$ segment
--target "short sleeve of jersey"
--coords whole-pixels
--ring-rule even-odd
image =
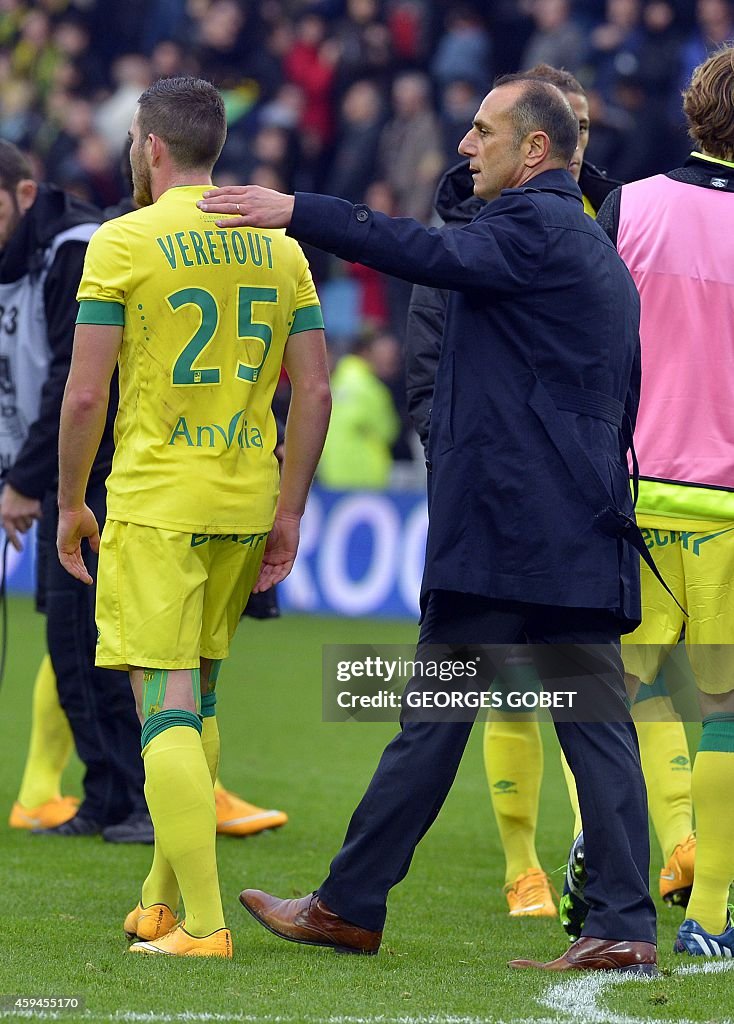
[[[293,321],[289,334],[291,335],[305,331],[324,327],[323,317],[318,297],[307,260],[302,255],[302,270],[299,278],[296,299],[296,306]]]
[[[132,265],[129,248],[119,225],[110,222],[101,226],[91,238],[87,250],[82,277],[77,295],[80,305],[77,323],[123,326],[124,322],[125,302],[130,284]]]

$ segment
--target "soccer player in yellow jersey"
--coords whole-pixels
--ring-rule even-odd
[[[108,481],[108,512],[100,549],[97,613],[99,665],[128,668],[141,717],[147,800],[155,830],[154,860],[138,905],[124,921],[133,952],[232,957],[231,935],[224,922],[215,855],[215,804],[213,786],[219,754],[215,683],[249,592],[265,589],[288,575],[296,554],[301,516],[328,425],[330,400],[321,310],[305,257],[297,243],[280,230],[222,230],[195,205],[207,188],[227,131],[220,93],[202,79],[179,78],[158,81],[141,96],[131,127],[131,167],[138,210],[101,226],[90,245],[78,296],[80,303],[71,369],[61,415],[58,549],[61,561],[71,574],[89,583],[80,543],[100,544],[96,521],[84,502],[85,485],[100,436],[114,367],[119,364],[120,395],[114,461]],[[293,388],[280,490],[271,400],[283,364]],[[185,918],[177,923],[179,896],[184,900]]]

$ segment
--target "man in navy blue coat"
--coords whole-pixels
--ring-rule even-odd
[[[228,217],[225,226],[284,227],[297,239],[412,282],[452,289],[437,376],[428,451],[433,479],[417,660],[429,658],[432,644],[470,652],[478,645],[496,645],[484,678],[489,682],[505,644],[530,642],[546,689],[559,691],[573,681],[601,721],[556,721],[559,739],[577,781],[586,845],[588,915],[582,937],[555,962],[513,961],[513,966],[559,970],[597,968],[647,974],[656,973],[655,914],[648,890],[649,849],[646,798],[634,728],[627,712],[618,642],[640,619],[638,554],[626,540],[638,540],[628,483],[627,450],[639,392],[639,300],[631,278],[607,237],[583,211],[581,192],[566,168],[577,144],[578,123],[566,98],[550,84],[509,76],[487,95],[458,151],[469,159],[476,194],[490,201],[467,226],[445,233],[328,197],[300,194],[294,198],[257,187],[231,187],[208,194],[201,208]],[[283,938],[355,952],[378,951],[389,889],[407,873],[416,844],[433,822],[450,788],[471,729],[470,721],[415,721],[404,716],[400,733],[386,749],[326,880],[312,897],[284,901],[255,890],[242,892],[241,902],[260,922]],[[414,676],[405,693],[425,689],[425,681]]]

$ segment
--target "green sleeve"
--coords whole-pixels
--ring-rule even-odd
[[[125,320],[125,308],[123,304],[112,301],[82,299],[79,304],[79,310],[76,320],[77,324],[124,326]]]
[[[309,330],[324,328],[324,322],[321,308],[319,304],[299,308],[296,310],[293,323],[288,336],[298,333]]]

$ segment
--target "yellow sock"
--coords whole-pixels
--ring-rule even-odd
[[[734,874],[732,855],[734,848],[734,808],[730,797],[734,789],[734,716],[720,715],[704,719],[704,727],[692,774],[693,803],[696,817],[697,844],[693,891],[686,913],[687,917],[695,920],[710,934],[721,934],[726,926],[727,904],[730,886]]]
[[[506,861],[505,883],[509,883],[530,869],[540,867],[535,845],[535,840],[543,766],[543,750],[538,721],[529,716],[502,717],[494,714],[485,724],[484,741],[484,761],[491,798]]]
[[[575,779],[562,751],[561,754],[561,763],[567,788],[569,799],[574,816],[573,835],[574,840],[583,829]]]
[[[175,912],[179,902],[179,889],[173,869],[163,854],[159,843],[156,838],[153,860],[149,874],[143,885],[141,901],[144,907],[157,903],[163,903]],[[209,716],[202,719],[202,744],[208,768],[216,791],[217,785],[217,774],[220,752],[220,740],[216,716]]]
[[[642,766],[647,788],[650,815],[662,852],[665,863],[677,845],[685,841],[693,830],[692,820],[691,769],[688,745],[684,727],[674,710],[669,697],[657,696],[633,705],[632,714],[638,736]]]
[[[201,741],[214,789],[223,788],[217,777],[220,754],[220,739],[217,720],[216,716],[203,717]]]
[[[34,683],[31,732],[28,751],[18,801],[23,807],[33,808],[56,798],[60,795],[61,778],[73,748],[73,739],[68,720],[59,702],[56,680],[50,657],[47,653],[41,663]]]
[[[216,862],[216,817],[211,776],[198,730],[188,725],[175,725],[154,735],[143,750],[146,774],[145,793],[161,852],[173,870],[183,897],[186,913],[186,930],[196,936],[205,936],[224,926],[224,921]]]

